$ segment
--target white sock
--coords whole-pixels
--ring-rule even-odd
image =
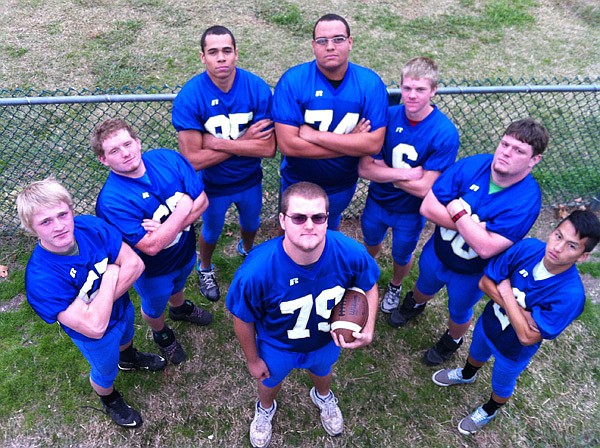
[[[263,410],[268,413],[269,413],[273,412],[274,408],[274,404],[269,408],[265,408],[259,400],[258,406]]]
[[[316,396],[323,401],[326,401],[332,394],[331,390],[326,396],[322,396],[315,388],[316,394]]]

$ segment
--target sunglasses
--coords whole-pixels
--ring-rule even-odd
[[[313,223],[318,225],[323,224],[327,221],[328,213],[320,213],[312,215],[298,214],[290,215],[285,214],[283,215],[290,218],[293,224],[298,225],[304,224],[310,218]]]

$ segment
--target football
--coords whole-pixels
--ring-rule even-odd
[[[346,290],[343,297],[333,308],[330,320],[331,328],[336,334],[343,336],[345,342],[349,343],[354,341],[355,337],[351,334],[354,332],[360,332],[368,320],[368,302],[364,292],[359,288],[354,287]]]

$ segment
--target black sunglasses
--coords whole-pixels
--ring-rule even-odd
[[[322,213],[311,215],[300,214],[288,215],[284,213],[284,215],[290,218],[293,224],[298,225],[304,224],[310,218],[313,223],[318,225],[323,224],[327,221],[328,213]]]

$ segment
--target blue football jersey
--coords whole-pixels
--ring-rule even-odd
[[[26,269],[25,282],[27,299],[32,308],[45,322],[52,324],[56,322],[58,315],[69,307],[73,301],[79,298],[89,303],[96,295],[108,264],[113,264],[118,257],[123,241],[117,229],[98,218],[91,216],[77,216],[75,220],[74,235],[78,245],[79,253],[71,256],[59,255],[46,250],[38,242],[31,256]],[[109,332],[124,315],[130,300],[127,292],[114,302],[107,330]],[[60,325],[71,338],[79,340],[93,340],[68,327]]]
[[[203,185],[190,163],[178,152],[166,149],[154,149],[142,155],[146,170],[146,175],[140,178],[134,179],[119,175],[111,171],[97,199],[96,214],[118,228],[126,242],[133,247],[147,234],[141,224],[144,219],[152,219],[163,223],[171,214],[182,195],[187,194],[194,200],[200,196],[204,189]],[[150,277],[162,275],[184,266],[193,258],[195,251],[195,236],[193,226],[189,226],[181,232],[170,245],[154,256],[149,256],[134,248],[146,265],[145,276]]]
[[[306,124],[318,130],[344,134],[350,133],[361,118],[370,119],[372,131],[386,126],[388,103],[387,90],[379,76],[371,70],[351,63],[340,86],[335,89],[317,67],[316,62],[312,61],[292,68],[285,72],[275,87],[273,102],[273,121],[296,127]],[[344,156],[330,159],[312,159],[293,157],[284,157],[281,167],[281,174],[289,185],[301,181],[310,181],[323,187],[328,194],[344,191],[356,184],[358,177],[358,157]]]
[[[174,100],[172,114],[172,124],[177,131],[194,130],[204,133],[209,133],[216,137],[234,140],[244,135],[248,128],[257,121],[271,118],[272,93],[270,88],[260,77],[236,67],[236,75],[231,90],[226,93],[220,90],[212,81],[206,72],[196,75],[185,84]],[[220,196],[235,194],[253,187],[261,181],[262,177],[261,159],[257,157],[236,156],[203,170],[202,174],[207,194]]]
[[[575,265],[566,271],[545,279],[536,280],[533,275],[535,266],[543,260],[546,244],[536,239],[527,239],[517,243],[506,251],[492,259],[483,272],[496,283],[509,279],[518,302],[523,308],[531,313],[543,339],[554,339],[575,319],[583,312],[585,300],[585,291],[577,269]],[[487,303],[481,317],[484,331],[486,335],[502,354],[512,360],[524,360],[532,357],[542,342],[529,346],[522,346],[503,308],[491,301]]]
[[[407,119],[404,105],[389,107],[387,128],[384,145],[381,151],[375,158],[384,160],[387,166],[397,168],[410,168],[421,166],[426,170],[441,172],[453,164],[457,156],[460,143],[459,134],[453,123],[434,105],[434,109],[425,119],[413,126]],[[379,183],[371,181],[369,188],[369,198],[385,209],[397,213],[418,214],[421,205],[422,199],[395,187],[392,183]]]
[[[284,251],[281,237],[266,242],[254,248],[235,275],[227,295],[226,304],[231,313],[243,321],[255,323],[257,338],[283,350],[305,353],[321,348],[332,340],[329,331],[329,319],[333,306],[340,301],[346,289],[353,286],[358,287],[366,291],[371,289],[379,277],[379,268],[364,246],[336,231],[327,231],[325,249],[317,263],[309,269],[297,265]]]
[[[541,192],[531,173],[518,183],[492,194],[489,193],[492,155],[474,155],[458,161],[441,174],[433,185],[432,191],[441,204],[446,205],[452,200],[462,198],[467,205],[472,216],[482,222],[486,222],[486,230],[496,233],[514,242],[521,240],[527,233],[537,218],[541,208]],[[468,245],[457,231],[436,226],[433,238],[436,255],[447,266],[455,272],[466,274],[481,274],[488,261],[483,259]]]

